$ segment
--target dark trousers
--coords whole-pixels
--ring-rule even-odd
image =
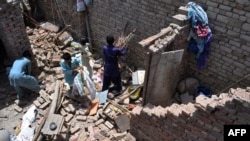
[[[115,90],[119,91],[123,90],[122,89],[121,77],[120,74],[115,76],[111,75],[106,75],[104,74],[103,84],[102,91],[109,89],[109,91]],[[115,86],[110,89],[109,88],[109,87],[111,83],[111,81],[114,85]]]

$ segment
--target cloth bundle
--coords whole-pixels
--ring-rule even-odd
[[[210,50],[210,45],[213,38],[212,39],[213,36],[211,30],[208,25],[208,18],[206,13],[203,8],[199,5],[193,2],[189,2],[186,6],[189,10],[188,11],[188,19],[190,19],[191,27],[191,29],[188,37],[188,41],[190,41],[188,48],[188,50],[192,52],[196,55],[195,58],[197,62],[198,69],[203,69],[206,65],[206,58],[208,57]]]
[[[79,71],[79,73],[75,76],[74,81],[72,93],[74,95],[78,95],[83,96],[87,94],[89,94],[85,91],[84,86],[86,86],[88,90],[88,91],[91,96],[91,99],[94,99],[95,98],[96,90],[95,85],[89,76],[89,72],[87,70],[85,66],[83,71]]]

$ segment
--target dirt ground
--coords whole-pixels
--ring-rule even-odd
[[[0,74],[0,117],[0,129],[3,128],[10,132],[12,134],[14,134],[15,128],[21,121],[21,119],[24,114],[29,108],[31,105],[33,101],[33,99],[37,96],[33,93],[34,94],[29,93],[25,95],[26,100],[24,101],[24,105],[21,107],[17,106],[15,102],[16,98],[16,93],[13,87],[10,86],[9,83],[8,77],[3,69],[1,69]]]

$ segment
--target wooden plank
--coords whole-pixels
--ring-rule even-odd
[[[59,131],[60,131],[62,126],[62,122],[64,121],[63,116],[59,115],[55,115],[54,113],[55,113],[58,101],[58,96],[60,92],[60,81],[58,80],[57,79],[56,84],[55,91],[53,96],[53,100],[51,104],[50,105],[48,116],[48,118],[46,120],[41,132],[46,135],[57,135]],[[52,130],[51,131],[49,127],[51,122],[55,122],[57,126],[57,129],[53,131]]]
[[[57,113],[60,108],[62,103],[64,99],[64,97],[62,93],[63,87],[63,83],[60,83],[59,86],[58,98],[57,101],[55,113]]]
[[[149,103],[156,105],[166,106],[170,104],[170,102],[171,98],[175,91],[176,85],[179,78],[178,65],[180,64],[184,50],[177,50],[175,51],[165,52],[161,54],[153,54],[150,65],[149,75],[149,79],[147,80],[146,97],[144,104]]]
[[[171,27],[167,27],[167,28],[162,29],[158,34],[154,35],[143,40],[138,43],[144,47],[147,46],[151,44],[157,39],[163,37],[161,36],[165,36],[165,35],[173,30]]]
[[[49,114],[54,114],[55,110],[56,110],[58,97],[60,90],[59,91],[60,87],[60,82],[58,79],[56,82],[56,86],[55,91],[53,96],[53,100],[51,104],[51,108],[50,109]]]
[[[48,118],[50,106],[46,111],[41,123],[36,130],[33,138],[32,141],[36,141],[40,140],[39,137],[41,138],[40,132],[44,126],[45,123],[47,118]]]
[[[41,132],[45,135],[56,135],[60,133],[62,125],[64,121],[64,120],[63,116],[56,114],[50,114],[45,123],[44,127]],[[50,124],[53,122],[55,122],[57,126],[58,127],[54,130],[50,130]]]
[[[145,75],[144,82],[143,93],[142,91],[143,95],[142,94],[143,98],[142,104],[143,106],[147,104],[146,102],[147,96],[146,98],[147,94],[146,96],[148,85],[148,83],[150,71],[150,66],[152,57],[152,53],[151,52],[147,52],[147,57],[146,66]]]

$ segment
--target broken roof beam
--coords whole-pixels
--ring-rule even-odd
[[[171,43],[173,43],[174,40],[177,34],[178,33],[173,32],[172,31],[170,36],[170,34],[167,36],[161,39],[157,39],[154,44],[153,44],[149,46],[149,50],[155,53],[156,52],[161,51],[159,50],[166,51],[166,47],[167,48],[168,48],[167,50],[172,50]]]
[[[156,40],[165,36],[169,33],[172,32],[173,28],[172,30],[172,27],[166,27],[168,28],[163,28],[159,33],[145,39],[139,42],[139,43],[142,47],[146,47],[150,45],[156,41],[154,40]]]
[[[60,82],[60,80],[57,80],[56,83],[55,91],[53,96],[53,100],[51,104],[51,108],[50,109],[49,114],[54,114],[56,110],[58,102],[58,97],[60,94],[59,95],[60,91],[60,85],[61,87]]]

